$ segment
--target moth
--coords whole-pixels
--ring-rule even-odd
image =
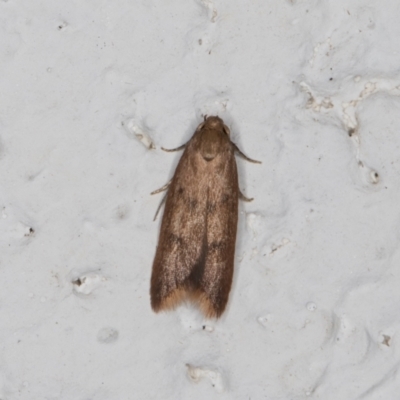
[[[176,151],[185,148],[172,179],[168,184],[152,193],[153,194],[166,190],[165,206],[158,243],[152,269],[150,294],[152,309],[156,312],[174,308],[184,300],[190,300],[197,304],[207,318],[219,318],[226,308],[232,283],[238,216],[238,198],[248,201],[252,200],[245,197],[239,189],[235,153],[250,162],[261,163],[246,157],[230,139],[230,130],[218,116],[205,116],[203,121],[197,128],[191,139],[184,145],[167,151]]]

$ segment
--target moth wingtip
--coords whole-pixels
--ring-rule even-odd
[[[224,305],[222,309],[217,309],[211,302],[208,298],[204,297],[199,300],[199,307],[206,318],[211,319],[216,319],[220,318],[224,311],[225,307]]]
[[[198,306],[204,316],[209,319],[216,319],[220,318],[224,311],[226,307],[227,301],[228,299],[221,300],[218,304],[215,304],[204,291],[200,290],[195,291],[190,293],[190,300]]]
[[[214,305],[204,292],[197,290],[194,291],[186,288],[177,288],[166,297],[161,298],[153,293],[151,293],[151,306],[154,312],[158,313],[159,312],[172,310],[174,309],[183,302],[188,301],[197,305],[204,316],[209,319],[216,319],[220,318],[224,311],[226,306],[226,302],[218,306]]]
[[[176,289],[167,296],[166,297],[162,297],[155,292],[152,287],[151,292],[151,306],[154,312],[159,313],[157,312],[164,311],[174,309],[183,301],[186,296],[186,291],[183,289]]]

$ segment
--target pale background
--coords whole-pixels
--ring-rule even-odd
[[[396,0],[162,0],[70,0],[0,0],[0,399],[98,400],[131,399],[247,399],[397,400],[400,395],[400,96],[400,2]],[[231,128],[232,138],[248,156],[262,161],[261,166],[238,159],[241,190],[255,201],[240,204],[235,277],[227,312],[219,321],[205,321],[196,309],[187,305],[167,314],[155,315],[149,305],[149,281],[161,217],[152,221],[161,197],[148,194],[169,181],[181,154],[161,152],[160,147],[176,147],[188,140],[204,114],[219,114]],[[152,139],[155,149],[145,147]]]

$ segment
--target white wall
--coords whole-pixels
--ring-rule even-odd
[[[2,400],[19,399],[164,399],[324,399],[397,399],[400,387],[399,369],[400,235],[400,23],[400,3],[396,0],[253,0],[141,0],[31,1],[1,0],[0,5],[0,277],[0,396]],[[161,217],[151,222],[161,197],[148,194],[169,181],[181,154],[161,152],[160,147],[174,148],[188,140],[204,114],[219,114],[231,128],[233,139],[246,154],[263,162],[261,166],[238,160],[241,189],[255,201],[240,204],[235,278],[227,311],[219,321],[205,321],[196,309],[188,305],[158,316],[150,310],[149,281]],[[148,135],[157,149],[148,149],[134,133]]]

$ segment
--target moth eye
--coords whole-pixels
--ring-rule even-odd
[[[202,123],[197,127],[196,132],[200,131],[203,127],[205,124],[205,122]]]
[[[230,133],[230,129],[224,124],[223,127],[225,132],[229,137]]]

